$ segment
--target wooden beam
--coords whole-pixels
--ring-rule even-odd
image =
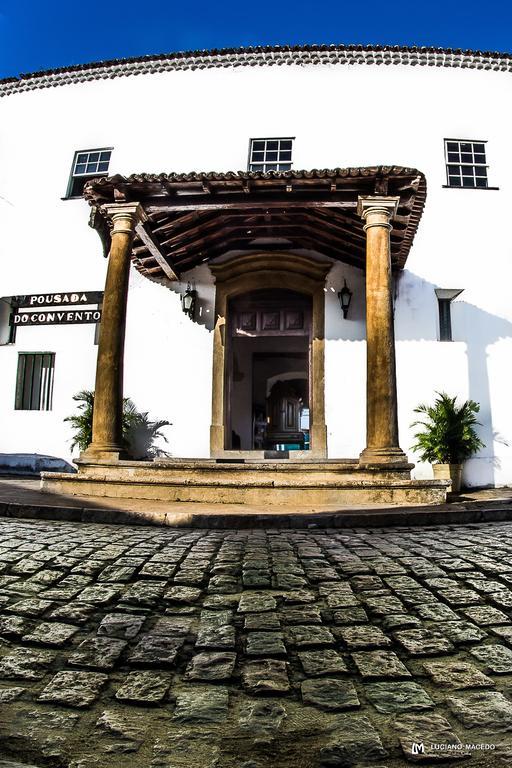
[[[156,199],[144,202],[144,209],[149,215],[165,211],[170,213],[175,212],[195,210],[200,211],[229,210],[248,210],[304,208],[314,207],[323,208],[348,209],[356,210],[358,201],[352,200],[337,200],[330,198],[279,201],[273,197],[269,199],[257,195],[253,202],[244,198],[236,201],[229,199],[206,201],[200,201],[192,199],[178,203],[173,203]]]
[[[136,227],[136,232],[138,236],[144,244],[149,252],[157,262],[161,269],[169,280],[174,281],[179,279],[167,261],[158,244],[150,232],[145,227],[143,223],[139,222]]]

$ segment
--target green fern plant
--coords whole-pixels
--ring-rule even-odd
[[[134,402],[129,398],[123,398],[122,430],[124,447],[133,459],[150,458],[169,454],[153,445],[156,439],[162,439],[167,443],[167,439],[161,430],[166,426],[171,426],[167,420],[150,421],[148,412],[139,412]],[[72,397],[78,404],[77,408],[78,413],[68,416],[63,420],[70,423],[74,433],[71,445],[72,450],[77,447],[84,452],[92,440],[92,426],[94,402],[94,392],[89,390],[82,390]]]
[[[480,425],[475,416],[480,410],[480,405],[471,399],[467,400],[461,405],[457,406],[455,397],[450,397],[446,392],[436,392],[437,398],[433,406],[421,403],[413,412],[423,415],[423,419],[418,419],[412,423],[410,427],[423,427],[414,434],[416,442],[411,448],[418,452],[422,461],[433,463],[454,464],[462,463],[476,453],[485,446],[478,436],[474,426]]]

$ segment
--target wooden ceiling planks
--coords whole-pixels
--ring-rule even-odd
[[[128,177],[117,176],[89,181],[83,195],[99,214],[105,216],[103,205],[123,201],[140,202],[148,218],[145,224],[137,227],[133,250],[134,263],[141,272],[152,277],[165,277],[170,280],[178,279],[181,273],[232,250],[305,249],[363,268],[365,264],[365,239],[363,224],[356,211],[358,196],[375,195],[399,196],[400,201],[391,236],[393,267],[404,267],[425,204],[426,184],[424,176],[416,169],[388,166],[364,168],[258,173],[246,172],[171,174],[135,174]]]

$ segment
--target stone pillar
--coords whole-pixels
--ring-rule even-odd
[[[360,456],[360,465],[408,465],[407,457],[399,446],[398,435],[396,375],[390,243],[391,220],[396,213],[399,198],[371,196],[358,198],[358,212],[365,221],[364,228],[366,235],[366,321],[367,353],[367,444]]]
[[[103,301],[97,360],[92,436],[92,441],[83,455],[84,459],[101,459],[118,460],[123,451],[122,436],[123,364],[126,314],[132,243],[136,224],[147,217],[139,203],[120,203],[105,206],[105,211],[113,223],[112,238]]]

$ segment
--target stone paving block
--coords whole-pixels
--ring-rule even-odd
[[[412,681],[398,682],[385,681],[365,684],[364,688],[366,696],[379,713],[390,714],[405,711],[424,710],[434,707],[434,703],[425,690],[418,684]]]
[[[423,629],[415,629],[398,630],[394,632],[394,636],[403,648],[412,656],[436,655],[448,653],[454,650],[454,647],[449,640],[438,633]]]
[[[333,711],[337,711],[358,708],[360,704],[355,687],[351,681],[332,678],[318,678],[311,680],[305,680],[301,685],[302,700],[306,704],[310,704],[324,710]]]
[[[244,623],[244,630],[269,631],[279,631],[281,627],[280,619],[278,614],[273,612],[264,613],[245,614]]]
[[[217,649],[233,649],[235,646],[235,630],[233,626],[229,625],[225,625],[215,626],[207,625],[199,627],[196,644],[196,648]]]
[[[39,617],[55,605],[54,601],[38,599],[25,599],[8,606],[6,610],[10,612],[29,617]]]
[[[385,650],[375,650],[373,651],[352,652],[351,656],[361,676],[366,679],[393,679],[408,678],[412,675],[394,652]]]
[[[63,671],[57,673],[43,690],[38,699],[40,701],[65,705],[80,708],[88,707],[99,697],[101,690],[106,684],[109,676],[100,673],[86,672]]]
[[[470,753],[465,751],[464,745],[454,732],[449,721],[437,714],[431,713],[423,713],[414,715],[402,715],[395,720],[394,728],[397,733],[403,753],[409,761],[429,764],[433,761],[441,761],[463,759],[468,758]],[[415,745],[423,745],[424,752],[413,751]],[[431,749],[432,744],[438,745],[438,749]]]
[[[185,637],[191,633],[194,619],[189,617],[174,616],[170,617],[162,617],[158,618],[151,628],[151,635],[164,635],[170,637]]]
[[[56,653],[47,651],[24,648],[17,648],[12,650],[9,654],[0,659],[0,678],[13,679],[34,680],[38,680],[43,678],[52,665],[56,658]]]
[[[25,693],[27,689],[20,687],[10,687],[8,688],[0,688],[0,704],[10,703],[10,702],[18,700]]]
[[[174,664],[178,653],[184,642],[183,638],[167,638],[163,636],[148,634],[139,635],[137,643],[128,653],[127,657],[129,662],[139,665],[148,666],[169,666]]]
[[[480,628],[470,622],[464,621],[448,621],[439,625],[439,631],[455,644],[460,645],[480,642],[483,639],[487,637],[487,632]]]
[[[466,606],[479,604],[483,602],[482,596],[473,590],[462,588],[450,588],[438,590],[438,595],[450,605],[459,606]]]
[[[115,694],[116,698],[121,701],[139,703],[147,705],[158,704],[164,700],[168,691],[171,681],[169,676],[165,674],[153,671],[139,671],[135,672],[130,672]]]
[[[85,603],[71,602],[71,603],[57,607],[47,613],[46,618],[54,620],[55,619],[80,625],[85,624],[97,609],[96,607]]]
[[[460,620],[460,616],[448,606],[439,602],[423,604],[416,607],[417,612],[422,619],[436,622],[455,621]]]
[[[166,591],[164,596],[165,600],[172,602],[188,605],[192,605],[198,601],[202,593],[201,589],[195,587],[181,586],[175,586]]]
[[[368,622],[368,616],[363,607],[353,607],[334,611],[333,612],[333,620],[336,624],[343,625],[349,625]]]
[[[404,629],[408,628],[421,627],[421,622],[419,618],[410,614],[392,614],[388,616],[382,617],[381,621],[383,629],[389,631],[397,629]]]
[[[510,624],[510,620],[508,616],[501,611],[491,606],[476,606],[463,609],[461,611],[467,618],[479,626],[502,625]]]
[[[272,659],[263,659],[265,660],[249,661],[244,664],[242,670],[242,682],[243,686],[248,693],[255,695],[275,695],[287,693],[290,689],[290,685],[288,675],[286,662]]]
[[[361,597],[367,609],[373,614],[377,616],[385,616],[391,614],[401,614],[406,613],[404,605],[398,598],[391,596],[380,596],[372,597],[368,592],[368,596],[365,592]]]
[[[238,719],[238,725],[243,736],[248,737],[252,740],[255,736],[259,743],[272,741],[276,736],[280,729],[284,719],[288,716],[285,708],[281,703],[267,700],[244,700],[239,712]]]
[[[223,652],[217,653],[200,653],[192,657],[184,675],[184,680],[213,681],[224,681],[228,680],[232,677],[236,661],[236,653],[232,652]]]
[[[211,723],[221,723],[226,720],[228,712],[228,704],[229,698],[228,689],[223,687],[208,687],[210,688],[195,689],[187,691],[183,691],[176,694],[176,705],[173,716],[174,720],[182,724]]]
[[[88,638],[82,642],[70,656],[69,661],[72,665],[77,666],[103,670],[109,670],[114,667],[122,652],[127,645],[126,641],[116,638],[101,636],[94,636]]]
[[[254,631],[247,635],[245,651],[247,656],[277,656],[286,655],[286,648],[283,641],[283,635],[279,632],[266,632]]]
[[[332,592],[326,596],[327,605],[331,608],[339,608],[360,607],[360,602],[354,594],[343,592]]]
[[[383,745],[378,731],[366,716],[345,715],[337,719],[336,726],[329,735],[326,744],[319,749],[319,765],[332,768],[356,765],[366,767],[368,763],[380,760],[388,755]]]
[[[337,636],[341,638],[348,649],[353,650],[386,647],[391,645],[391,640],[377,627],[370,625],[360,625],[358,626],[351,626],[343,627],[338,629]]]
[[[136,742],[138,747],[144,740],[146,724],[140,713],[135,714],[131,712],[116,710],[105,710],[97,721],[96,726],[110,736]]]
[[[145,618],[131,614],[113,613],[105,616],[99,625],[97,631],[97,635],[111,637],[128,640],[133,639],[140,631],[145,621]]]
[[[248,612],[253,613],[271,611],[275,611],[277,604],[275,599],[272,595],[248,592],[242,594],[239,601],[238,608],[238,612],[244,613]]]
[[[335,640],[332,634],[327,627],[318,627],[314,625],[307,625],[303,626],[292,626],[287,629],[287,642],[289,641],[291,645],[301,648],[305,647],[324,646],[334,645]]]
[[[85,602],[94,605],[103,606],[113,602],[116,597],[120,594],[121,589],[105,585],[95,585],[84,588],[79,594],[76,599],[81,602]]]
[[[315,593],[307,590],[301,589],[295,589],[295,590],[282,594],[281,597],[282,602],[284,605],[291,604],[289,605],[298,604],[306,604],[313,603],[317,601],[317,597]]]
[[[137,571],[136,567],[122,567],[114,565],[105,567],[98,576],[98,582],[129,582]]]
[[[348,672],[347,667],[342,657],[334,649],[325,649],[314,651],[303,651],[298,653],[298,657],[306,676],[311,677],[344,673]]]
[[[319,610],[311,606],[303,606],[299,608],[285,608],[280,614],[282,621],[286,624],[298,624],[302,625],[307,624],[322,624],[322,618]]]
[[[11,616],[0,616],[0,636],[13,639],[20,638],[31,630],[34,625],[34,622],[20,616],[13,615]]]
[[[444,687],[452,689],[480,688],[481,687],[493,687],[495,684],[493,680],[482,673],[473,665],[467,662],[444,660],[438,661],[424,662],[423,667],[435,684]]]
[[[62,647],[69,643],[73,636],[78,632],[78,628],[72,625],[56,622],[41,622],[22,638],[23,642],[28,642],[57,647]]]
[[[498,674],[503,674],[512,673],[512,650],[500,644],[490,644],[473,647],[470,652],[476,659],[485,665],[486,670]]]
[[[508,625],[506,626],[501,626],[491,627],[490,630],[493,634],[499,637],[510,645],[512,645],[512,625]]]
[[[512,730],[512,702],[501,693],[494,691],[476,691],[474,692],[465,692],[463,696],[457,697],[448,697],[446,701],[450,709],[466,728],[470,729],[474,727],[484,728],[490,732],[504,732]]]

